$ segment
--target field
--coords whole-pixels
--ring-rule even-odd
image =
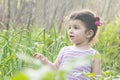
[[[67,45],[71,45],[71,44],[67,36],[66,30],[64,30],[58,33],[56,28],[53,24],[51,30],[48,30],[44,28],[40,28],[32,26],[31,25],[29,30],[28,30],[23,27],[24,28],[12,29],[12,28],[8,30],[2,29],[0,31],[0,80],[29,80],[27,77],[30,77],[23,74],[24,70],[24,68],[27,68],[26,72],[27,71],[33,71],[33,74],[40,70],[42,70],[46,71],[45,75],[47,76],[42,79],[43,80],[54,80],[54,75],[56,75],[52,72],[54,74],[51,74],[51,71],[47,70],[45,70],[49,68],[43,67],[43,66],[40,62],[36,63],[37,60],[34,60],[33,57],[34,53],[41,53],[46,56],[49,60],[53,62],[56,58],[57,55],[59,51],[62,47]],[[120,20],[115,20],[117,21],[107,24],[109,23],[104,24],[100,29],[100,33],[98,42],[95,44],[94,48],[98,50],[100,53],[102,57],[102,79],[97,79],[100,80],[113,80],[111,79],[118,80],[114,78],[116,78],[119,77],[120,73],[120,54],[119,56],[120,50]],[[89,74],[88,76],[94,77],[93,74]],[[62,71],[61,73],[61,77],[63,75]],[[31,78],[30,80],[31,80],[35,80]],[[41,74],[40,72],[39,76]],[[48,74],[47,71],[49,72]],[[65,79],[60,79],[63,80]]]

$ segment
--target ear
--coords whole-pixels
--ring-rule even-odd
[[[93,30],[87,30],[86,33],[86,38],[88,38],[88,39],[92,37],[94,33]]]

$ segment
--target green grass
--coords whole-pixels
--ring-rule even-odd
[[[14,30],[12,29],[8,30],[1,30],[0,33],[0,80],[7,80],[8,77],[10,77],[14,76],[17,72],[21,71],[24,67],[31,67],[30,63],[31,62],[27,63],[23,60],[23,61],[21,60],[17,57],[16,56],[17,53],[22,53],[26,54],[30,56],[34,56],[32,55],[37,52],[42,53],[51,61],[53,62],[55,59],[59,51],[62,47],[66,45],[70,45],[66,32],[67,31],[64,31],[58,34],[56,30],[54,25],[53,24],[53,28],[49,31],[43,28],[36,28],[33,26],[32,25],[30,31],[27,30],[23,28]],[[120,20],[116,20],[116,22],[108,24],[105,25],[101,30],[99,41],[94,47],[96,49],[101,53],[102,57],[102,64],[103,76],[103,80],[106,78],[110,78],[114,76],[120,75],[120,66],[120,59],[119,61],[120,55],[119,56],[120,50]],[[23,74],[20,73],[21,76],[25,78],[24,80],[26,80],[26,78]],[[48,76],[53,76],[52,74],[48,74]],[[43,80],[47,80],[49,78],[47,78]],[[19,80],[17,79],[19,78],[15,79],[13,80]],[[54,78],[50,79],[52,80]],[[60,73],[63,74],[65,73]],[[18,75],[17,77],[19,77]]]

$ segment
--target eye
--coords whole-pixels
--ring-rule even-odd
[[[74,29],[79,29],[79,27],[78,26],[74,26]]]
[[[71,26],[69,26],[68,29],[71,29]]]

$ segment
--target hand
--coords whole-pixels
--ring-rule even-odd
[[[47,58],[41,54],[37,53],[33,55],[35,56],[34,57],[37,59],[41,60],[43,64],[47,64],[48,62]]]

